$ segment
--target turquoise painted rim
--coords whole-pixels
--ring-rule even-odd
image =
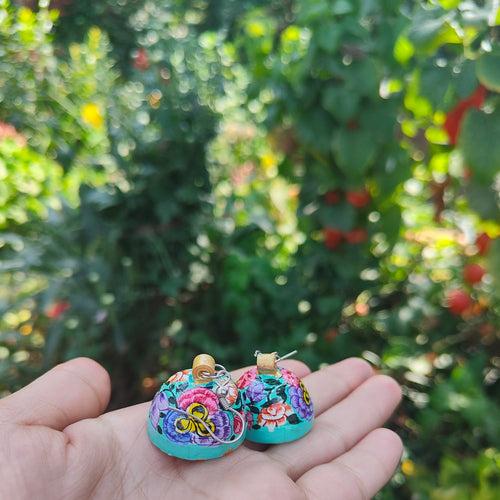
[[[236,449],[243,443],[245,436],[242,436],[237,442],[230,444],[223,444],[212,446],[202,446],[194,444],[179,444],[172,441],[156,431],[148,418],[148,436],[152,443],[163,452],[170,456],[187,460],[204,460],[218,458]]]
[[[278,444],[289,442],[299,439],[308,433],[311,429],[313,425],[313,420],[305,421],[298,424],[287,424],[280,427],[276,428],[271,432],[267,428],[263,427],[257,430],[248,428],[246,435],[246,439],[255,443]]]

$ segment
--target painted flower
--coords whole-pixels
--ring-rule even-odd
[[[246,422],[248,427],[251,427],[254,423],[254,414],[250,412],[246,412],[245,417],[246,415]]]
[[[185,370],[179,371],[175,373],[168,378],[167,383],[173,383],[177,382],[186,381],[188,378],[191,370],[187,369]]]
[[[292,372],[286,369],[280,368],[280,371],[283,378],[289,385],[294,386],[299,386],[300,383],[300,379]]]
[[[245,391],[245,395],[250,402],[255,403],[262,400],[265,396],[265,386],[260,380],[256,379],[248,385]]]
[[[223,411],[219,411],[216,413],[211,415],[205,422],[207,426],[204,429],[200,423],[196,433],[192,434],[192,442],[204,446],[218,445],[218,441],[211,436],[206,429],[209,428],[218,439],[227,440],[230,436],[232,432],[232,427],[229,415]]]
[[[234,432],[237,436],[241,431],[243,426],[243,422],[242,419],[246,421],[248,424],[248,414],[247,414],[243,411],[239,412],[240,416],[241,414],[241,418],[235,415],[233,417],[233,426]],[[251,419],[251,414],[250,417]]]
[[[163,420],[163,433],[171,440],[178,443],[186,443],[186,444],[191,442],[191,433],[186,431],[178,424],[182,417],[179,412],[172,410],[167,411]]]
[[[300,381],[299,387],[290,387],[290,400],[292,405],[299,417],[305,420],[310,420],[313,415],[313,406],[308,392],[304,384]]]
[[[163,392],[158,392],[155,396],[152,402],[149,415],[152,425],[156,428],[158,425],[160,416],[160,412],[167,409],[169,405],[167,397]]]
[[[258,416],[258,424],[262,426],[267,428],[271,433],[275,428],[285,424],[287,420],[287,417],[293,414],[293,410],[288,404],[284,403],[274,403],[269,406],[262,409]]]
[[[241,389],[245,388],[248,385],[257,377],[257,368],[255,367],[248,370],[238,379],[237,384],[238,388]]]
[[[209,413],[216,413],[219,409],[219,403],[217,395],[209,389],[199,387],[199,388],[190,389],[181,394],[178,398],[178,404],[181,409],[187,411],[188,407],[194,403],[198,403],[202,405],[207,409]]]
[[[238,396],[239,392],[237,386],[233,383],[227,385],[227,391],[225,395],[225,398],[228,404],[232,406],[236,403]]]

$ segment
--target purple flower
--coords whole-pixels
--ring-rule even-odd
[[[210,415],[210,421],[213,423],[214,427],[213,433],[221,440],[227,440],[232,432],[232,428],[231,421],[227,413],[223,411],[219,411],[216,413]],[[218,445],[218,441],[211,436],[201,436],[197,433],[192,433],[192,442],[201,445],[205,446]]]
[[[249,401],[255,403],[263,399],[265,395],[264,384],[259,380],[254,380],[251,384],[246,387],[245,393]]]
[[[302,385],[298,387],[290,387],[290,399],[292,406],[301,419],[310,420],[313,415],[313,407],[306,389]]]
[[[178,426],[178,422],[181,418],[185,418],[178,411],[170,410],[166,412],[163,422],[163,431],[166,436],[173,441],[179,443],[189,443],[191,440],[191,436],[190,432],[181,432]]]
[[[160,412],[166,410],[169,405],[167,397],[163,392],[158,392],[155,396],[154,400],[152,402],[150,409],[149,417],[151,422],[155,429],[158,425],[160,416]]]

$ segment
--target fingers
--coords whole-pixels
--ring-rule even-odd
[[[89,358],[77,358],[57,366],[21,390],[0,401],[0,422],[43,425],[60,431],[74,422],[87,418],[97,417],[106,409],[110,395],[110,380],[107,371],[99,364]]]
[[[307,365],[300,361],[291,359],[289,360],[285,360],[279,363],[283,367],[294,372],[298,376],[302,378],[311,373],[311,371]],[[230,373],[235,381],[246,371],[252,367],[251,365],[246,367],[234,370]]]
[[[348,452],[329,463],[317,466],[305,474],[297,481],[297,485],[301,487],[308,498],[317,500],[337,498],[344,500],[366,500],[373,497],[391,478],[399,462],[402,452],[402,443],[398,435],[387,429],[380,428],[373,431]]]
[[[399,403],[401,398],[401,391],[397,383],[392,379],[384,375],[378,375],[370,378],[339,403],[323,413],[317,418],[310,433],[300,440],[271,448],[267,453],[272,458],[281,463],[290,477],[295,479],[319,464],[327,463],[351,449],[360,440],[371,431],[385,423]]]
[[[304,383],[309,391],[313,402],[316,415],[319,415],[332,406],[344,398],[363,382],[373,375],[373,370],[369,364],[361,359],[357,358],[349,358],[342,361],[315,372],[309,375],[304,378]]]

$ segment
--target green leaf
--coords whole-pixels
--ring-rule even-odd
[[[341,129],[334,138],[333,145],[333,153],[338,166],[347,176],[354,179],[363,177],[367,169],[374,162],[376,151],[376,143],[373,137],[369,132],[362,130],[355,130]]]
[[[498,139],[500,136],[500,109],[496,109],[493,113],[488,114],[478,110],[474,109],[468,112],[464,120],[459,138],[459,144],[464,156],[465,162],[473,172],[476,181],[490,184],[500,168],[500,142]]]
[[[462,39],[457,29],[457,25],[452,12],[447,13],[438,17],[440,13],[444,13],[442,9],[430,9],[422,12],[415,17],[409,35],[409,39],[418,47],[426,52],[433,52],[443,45],[450,44],[462,44]]]
[[[372,139],[381,143],[385,143],[395,137],[395,128],[397,121],[397,110],[396,103],[385,101],[380,100],[364,106],[360,118],[361,129],[364,130],[369,131]]]
[[[342,15],[350,13],[353,11],[353,7],[352,2],[345,0],[336,0],[336,1],[333,6],[332,10],[333,14],[338,15]]]
[[[480,215],[484,219],[489,219],[494,220],[498,218],[499,208],[497,200],[497,194],[491,186],[485,186],[474,182],[470,182],[465,191],[465,193],[470,207]]]
[[[334,21],[329,21],[321,24],[318,28],[316,32],[315,40],[319,47],[328,53],[332,54],[336,52],[340,45],[341,36],[343,32],[339,23]]]
[[[448,9],[453,9],[457,7],[460,4],[461,0],[439,0],[439,2],[443,8]]]
[[[338,229],[342,231],[348,231],[353,229],[356,217],[356,210],[350,205],[346,203],[342,203],[334,206],[322,206],[318,212],[318,218],[322,226]]]
[[[500,92],[500,50],[497,51],[483,54],[476,62],[476,75],[480,82],[487,88],[495,92]]]
[[[405,35],[400,35],[396,41],[394,48],[393,54],[395,59],[401,64],[405,64],[413,57],[415,50],[413,45],[409,39]]]
[[[433,64],[426,64],[422,69],[420,80],[420,87],[421,95],[429,101],[435,109],[439,109],[442,106],[449,88],[452,83],[452,72],[450,67],[441,68]]]
[[[337,119],[342,122],[346,122],[357,113],[360,97],[356,94],[344,87],[338,88],[332,87],[328,87],[323,94],[322,99],[322,106],[328,111]]]
[[[353,62],[348,68],[348,85],[354,89],[355,91],[364,96],[378,96],[379,86],[379,69],[376,64],[372,59],[365,59]]]

